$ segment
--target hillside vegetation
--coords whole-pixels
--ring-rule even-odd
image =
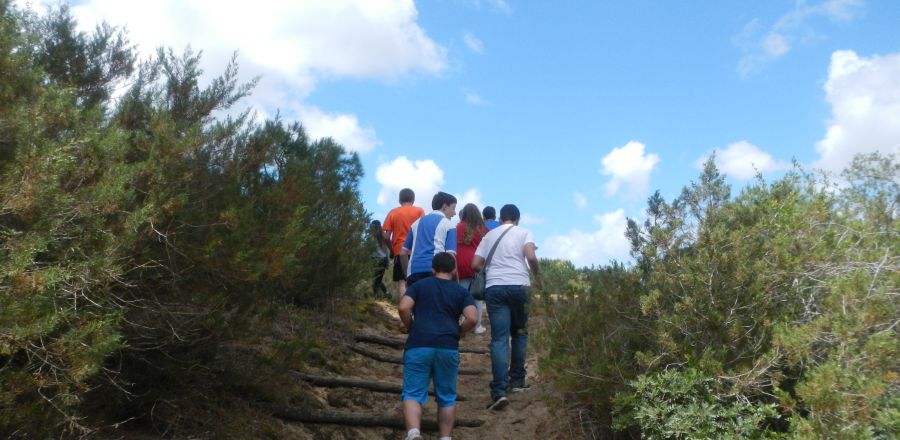
[[[572,394],[590,416],[584,432],[600,437],[664,439],[773,438],[887,439],[900,437],[900,256],[900,163],[898,157],[858,156],[839,179],[805,173],[799,167],[773,183],[758,179],[734,197],[710,158],[697,182],[690,184],[670,203],[657,194],[649,199],[644,223],[629,221],[627,233],[636,265],[630,269],[617,264],[580,270],[565,262],[545,261],[548,288],[542,301],[549,313],[542,372]]]
[[[139,62],[123,31],[106,26],[82,34],[64,7],[39,20],[4,1],[0,2],[0,409],[0,436],[18,435],[27,438],[89,435],[99,423],[87,415],[102,414],[114,422],[138,419],[165,425],[166,401],[222,383],[217,370],[222,346],[254,325],[264,324],[281,304],[308,308],[325,299],[337,298],[368,274],[368,254],[362,241],[367,219],[356,189],[363,170],[357,157],[328,139],[311,142],[300,124],[258,119],[234,107],[254,85],[236,83],[237,66],[233,61],[205,87],[200,87],[199,53],[176,54],[162,48],[153,58]]]
[[[384,311],[373,313],[371,302],[342,301],[368,288],[370,250],[364,238],[368,219],[357,189],[363,172],[359,159],[329,139],[310,141],[300,123],[258,118],[240,107],[254,84],[240,84],[235,60],[210,79],[200,69],[200,53],[162,50],[141,61],[122,30],[106,26],[81,34],[65,6],[39,18],[0,0],[0,438],[158,437],[181,438],[291,438],[295,432],[339,432],[279,425],[265,409],[275,402],[298,408],[323,406],[287,373],[291,370],[349,374],[364,362],[340,350],[339,334],[351,334],[360,321],[394,331]],[[628,223],[635,264],[577,269],[566,261],[544,261],[545,289],[535,297],[535,352],[541,354],[539,375],[572,398],[559,409],[573,412],[552,422],[580,421],[579,430],[588,438],[704,439],[735,438],[900,438],[900,273],[898,213],[900,202],[900,160],[895,156],[859,156],[840,177],[819,176],[797,168],[775,182],[757,181],[734,195],[710,160],[698,180],[669,202],[657,194],[648,200],[647,221]],[[482,432],[512,432],[497,424]]]

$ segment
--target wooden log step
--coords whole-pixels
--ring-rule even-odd
[[[305,381],[317,386],[328,387],[339,387],[360,388],[376,392],[390,393],[398,395],[402,393],[402,384],[398,384],[374,381],[350,377],[330,376],[318,376],[291,370],[292,374]],[[468,399],[461,394],[457,394],[457,401],[464,401]],[[431,390],[428,393],[433,396],[435,391]]]
[[[391,347],[401,349],[405,346],[405,340],[401,338],[393,338],[374,335],[358,334],[354,335],[354,337],[357,342],[367,342]],[[460,348],[460,352],[468,353],[487,354],[489,353],[489,349],[485,348],[465,346],[461,344]]]
[[[354,426],[385,427],[404,430],[405,428],[403,417],[399,415],[368,413],[353,413],[306,409],[284,405],[269,405],[269,409],[274,416],[285,420],[308,423],[337,424]],[[454,425],[458,427],[478,427],[484,424],[484,420],[476,419],[458,419]],[[425,431],[433,432],[438,430],[437,420],[423,419],[421,429]]]
[[[402,356],[388,355],[366,349],[358,346],[352,345],[348,346],[350,350],[364,356],[383,362],[402,365],[403,361]],[[464,375],[477,375],[484,374],[485,371],[467,368],[460,368],[457,374]]]

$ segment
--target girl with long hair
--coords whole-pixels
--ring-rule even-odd
[[[457,268],[460,284],[467,290],[475,273],[470,266],[476,250],[483,237],[488,231],[479,208],[471,202],[464,206],[459,215],[461,221],[457,226]],[[485,307],[484,298],[476,298],[477,320],[474,333],[478,335],[483,334],[486,330],[482,323],[483,312]]]

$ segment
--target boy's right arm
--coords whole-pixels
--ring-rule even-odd
[[[400,329],[401,333],[407,334],[412,325],[413,318],[412,315],[412,310],[415,302],[412,298],[413,295],[404,295],[400,300],[398,307],[398,314],[402,324]]]

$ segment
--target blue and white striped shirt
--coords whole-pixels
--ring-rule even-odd
[[[441,252],[456,253],[457,236],[456,229],[441,211],[433,211],[413,223],[402,248],[410,253],[409,265],[407,269],[407,275],[424,272],[431,272],[433,256]]]

